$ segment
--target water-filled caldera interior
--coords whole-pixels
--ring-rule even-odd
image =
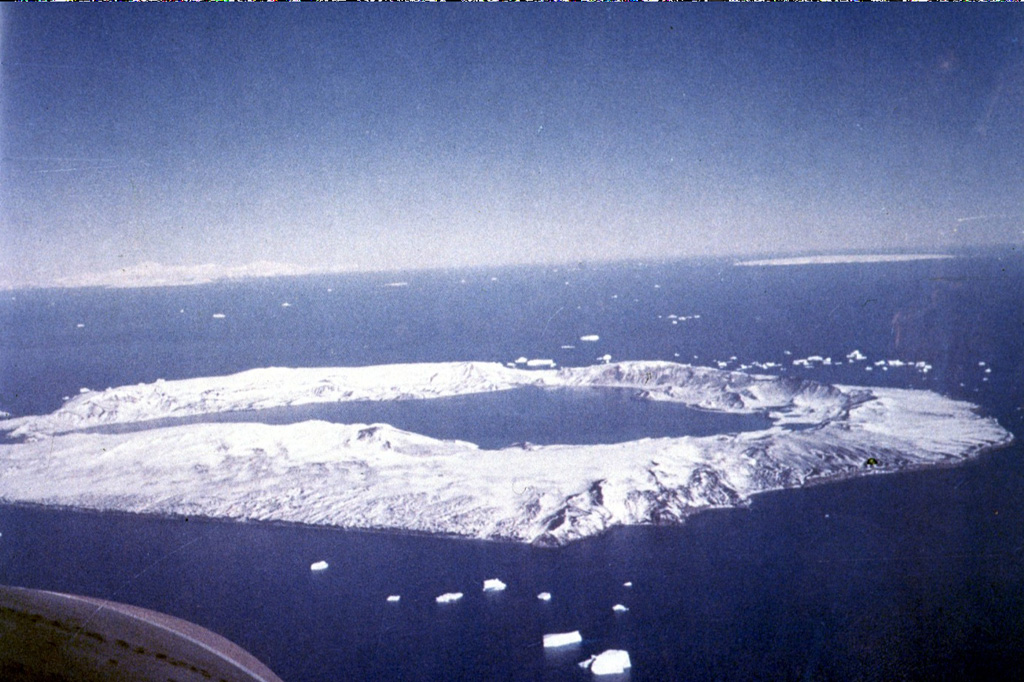
[[[599,388],[523,388],[442,398],[381,401],[359,401],[291,406],[260,410],[232,412],[101,427],[92,430],[110,433],[134,431],[159,426],[206,422],[257,422],[271,424],[285,424],[316,420],[338,423],[387,423],[397,428],[445,440],[466,440],[486,449],[497,449],[517,444],[608,444],[650,438],[711,435],[764,429],[771,425],[771,420],[763,414],[737,414],[694,409],[675,403],[641,399],[634,390]]]

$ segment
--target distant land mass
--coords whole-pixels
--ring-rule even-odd
[[[558,546],[626,524],[674,524],[703,509],[744,505],[757,493],[868,474],[958,463],[987,449],[1008,444],[1014,437],[994,420],[977,414],[974,405],[928,391],[846,386],[655,361],[634,361],[573,368],[533,370],[480,362],[431,363],[344,368],[262,368],[228,376],[169,381],[82,392],[53,413],[0,421],[10,440],[0,446],[1,500],[144,513],[292,522],[352,528],[403,530]],[[522,387],[633,390],[638,399],[671,401],[706,410],[767,414],[773,424],[764,430],[699,437],[646,438],[613,444],[517,445],[490,451],[466,441],[436,439],[383,424],[338,424],[315,420],[283,425],[202,422],[203,415],[330,402],[415,400],[507,390]]]
[[[738,266],[787,266],[810,265],[842,264],[885,263],[951,259],[955,256],[948,254],[933,254],[921,253],[919,254],[832,254],[736,261],[734,264]]]
[[[272,261],[258,261],[240,265],[227,265],[212,263],[177,265],[166,265],[151,260],[132,265],[98,272],[83,272],[68,276],[61,276],[20,282],[0,280],[0,290],[11,290],[35,288],[133,288],[185,286],[217,282],[282,277],[294,277],[319,274],[344,274],[364,271],[357,267],[315,267]],[[910,254],[881,253],[877,254],[834,254],[755,259],[734,260],[733,264],[739,266],[770,266],[907,262],[924,260],[951,259],[953,255],[924,253]],[[396,281],[388,286],[401,286],[406,282]],[[676,260],[687,260],[684,256]]]

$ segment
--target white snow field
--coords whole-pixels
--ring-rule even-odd
[[[436,363],[349,368],[257,369],[229,376],[167,381],[79,393],[52,414],[2,420],[0,428],[17,442],[0,443],[0,500],[146,513],[294,522],[342,527],[405,530],[557,546],[622,525],[678,523],[701,509],[742,505],[759,492],[928,465],[956,463],[1013,439],[995,420],[977,415],[973,405],[927,391],[843,386],[670,363],[642,361],[556,369],[529,370],[492,363]],[[633,389],[641,399],[672,401],[707,410],[767,414],[774,423],[765,430],[700,437],[649,438],[613,444],[585,445],[560,444],[485,450],[465,441],[439,440],[382,424],[341,424],[313,421],[281,425],[254,423],[187,423],[169,426],[154,421],[293,405],[346,401],[423,399],[512,389],[523,386]],[[123,423],[140,427],[127,433],[104,432],[104,427]]]

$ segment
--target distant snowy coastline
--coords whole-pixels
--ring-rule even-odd
[[[992,419],[979,416],[972,405],[927,391],[826,385],[815,382],[653,361],[538,370],[511,368],[495,363],[436,363],[349,368],[260,369],[229,376],[160,382],[81,393],[52,414],[0,420],[0,429],[24,440],[0,445],[0,500],[147,513],[293,522],[353,528],[402,530],[558,546],[621,525],[678,523],[701,509],[744,505],[753,494],[866,474],[956,463],[1013,438]],[[111,424],[141,424],[161,418],[344,400],[419,400],[528,386],[633,389],[639,398],[674,401],[710,410],[766,413],[774,422],[767,430],[702,437],[649,438],[613,444],[516,446],[487,451],[470,442],[440,440],[381,424],[340,424],[312,421],[283,425],[252,423],[193,423],[113,433],[95,427]]]
[[[739,266],[787,266],[810,265],[843,264],[884,263],[953,259],[954,255],[944,254],[870,254],[850,255],[837,254],[833,255],[823,255],[738,261],[733,264]]]
[[[89,287],[112,288],[129,288],[185,286],[217,282],[276,277],[303,276],[323,272],[316,269],[285,263],[262,261],[233,266],[226,266],[212,263],[193,265],[168,265],[149,261],[104,272],[85,273],[17,285],[9,282],[0,283],[0,289],[10,290],[24,288],[82,288]]]

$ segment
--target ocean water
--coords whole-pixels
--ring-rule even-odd
[[[746,509],[704,513],[682,527],[622,529],[557,550],[409,535],[0,507],[0,582],[116,599],[178,615],[220,632],[254,653],[286,680],[585,680],[575,663],[606,648],[628,648],[634,662],[629,680],[806,679],[953,679],[1012,671],[1024,663],[1024,452],[1018,444],[958,467],[868,478],[760,496]],[[0,306],[0,409],[18,415],[50,411],[81,388],[229,373],[260,366],[366,365],[399,362],[549,358],[561,365],[589,365],[608,353],[613,360],[660,359],[734,368],[772,362],[769,371],[839,383],[925,388],[974,402],[1019,437],[1024,434],[1024,260],[1014,253],[929,262],[742,269],[721,261],[400,273],[292,279],[150,290],[10,292]],[[502,443],[631,439],[644,429],[741,430],[757,424],[708,421],[700,412],[671,413],[622,395],[594,401],[570,392],[553,395],[503,395],[500,428],[475,427],[496,405],[450,400],[436,434]],[[357,407],[327,418],[407,421],[403,429],[430,425],[430,414],[413,408],[361,413]],[[575,629],[584,633],[581,647],[554,655],[539,646],[542,633]],[[482,581],[495,576],[510,585],[500,594],[482,594]],[[438,606],[433,597],[453,589],[467,593],[459,603]],[[310,562],[329,560],[328,572],[312,574]],[[555,595],[549,604],[535,600],[542,589]],[[392,592],[404,595],[398,605],[384,602]],[[830,362],[792,363],[813,355]],[[580,420],[550,419],[559,410]],[[847,361],[854,349],[868,360]]]

